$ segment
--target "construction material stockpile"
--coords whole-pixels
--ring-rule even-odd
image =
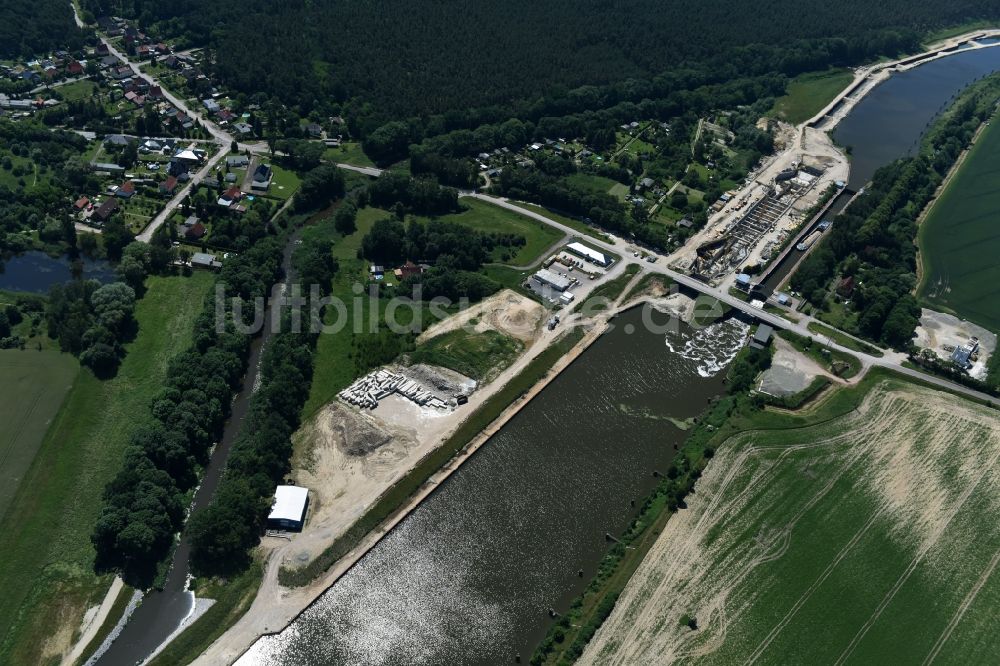
[[[373,409],[378,406],[379,402],[393,393],[398,393],[420,406],[426,406],[442,409],[447,408],[447,403],[416,381],[402,374],[380,369],[363,376],[337,395],[343,400],[358,407]]]

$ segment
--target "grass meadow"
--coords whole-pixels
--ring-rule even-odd
[[[47,663],[68,647],[85,608],[102,598],[110,578],[95,576],[92,569],[93,556],[90,535],[100,509],[103,488],[119,468],[127,440],[136,427],[151,419],[149,402],[162,385],[169,359],[190,344],[193,322],[214,279],[209,273],[196,273],[190,277],[152,277],[147,280],[147,294],[137,303],[138,337],[127,345],[127,354],[115,378],[101,382],[86,370],[80,372],[44,437],[36,455],[0,525],[0,587],[4,592],[4,602],[0,607],[0,663],[21,664]]]
[[[472,333],[459,328],[429,339],[408,355],[413,363],[421,363],[446,367],[469,377],[480,381],[508,367],[523,350],[523,343],[516,339],[492,329]]]
[[[720,446],[684,512],[676,514],[637,572],[605,625],[599,630],[581,663],[646,663],[654,655],[666,661],[728,663],[975,663],[1000,652],[1000,636],[993,629],[993,606],[1000,597],[1000,576],[993,575],[1000,558],[1000,521],[994,520],[1000,503],[1000,451],[994,446],[1000,426],[996,413],[950,395],[882,376],[858,389],[841,390],[794,415],[771,409],[734,427],[746,428]],[[685,625],[694,618],[697,629]]]
[[[985,128],[957,172],[936,201],[921,224],[918,236],[923,277],[917,293],[930,308],[950,312],[995,331],[1000,329],[1000,264],[996,261],[1000,248],[997,213],[1000,209],[1000,128],[991,124]]]
[[[516,254],[504,260],[503,255],[506,248],[498,247],[494,248],[493,261],[519,266],[531,264],[542,258],[542,254],[564,236],[558,230],[539,221],[487,202],[465,197],[460,203],[466,210],[460,213],[442,216],[442,220],[453,222],[482,233],[506,233],[520,235],[526,239],[526,244],[517,249]]]
[[[5,425],[0,432],[0,518],[4,515],[42,442],[49,425],[61,406],[79,371],[79,364],[73,356],[55,351],[32,351],[0,350],[0,420]]]
[[[804,73],[796,77],[789,82],[785,95],[777,99],[772,112],[775,116],[792,124],[799,124],[811,118],[833,100],[836,95],[846,88],[854,78],[852,72],[846,68],[836,68],[824,71]]]

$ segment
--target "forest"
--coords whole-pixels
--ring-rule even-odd
[[[0,58],[28,57],[48,53],[60,48],[71,51],[82,49],[85,34],[75,25],[68,3],[62,0],[4,0],[0,5]]]
[[[363,136],[387,120],[440,114],[445,128],[470,127],[512,116],[560,115],[573,110],[610,106],[622,99],[642,100],[639,89],[660,83],[676,88],[677,81],[660,77],[669,72],[684,77],[706,72],[720,80],[775,71],[791,76],[835,64],[847,64],[917,46],[919,34],[939,26],[1000,15],[1000,6],[970,0],[936,3],[926,1],[890,0],[876,4],[857,0],[835,3],[807,0],[793,6],[772,0],[755,3],[721,0],[709,3],[664,3],[653,0],[608,3],[597,0],[515,0],[505,4],[420,0],[375,0],[362,3],[250,0],[234,12],[225,4],[180,0],[166,4],[153,0],[84,0],[83,6],[97,16],[109,13],[137,19],[145,30],[213,48],[215,74],[225,84],[249,95],[262,91],[304,113],[320,108],[323,114],[346,102],[348,114],[368,126],[351,128]]]

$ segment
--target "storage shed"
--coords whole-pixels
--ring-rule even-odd
[[[308,506],[308,488],[297,486],[280,485],[276,487],[274,503],[268,516],[267,525],[269,529],[276,529],[302,531]]]

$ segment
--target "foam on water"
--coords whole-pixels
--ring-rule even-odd
[[[733,360],[743,345],[749,326],[743,322],[736,319],[727,318],[704,328],[685,328],[678,332],[666,336],[664,342],[669,350],[688,360],[696,363],[696,370],[700,376],[705,378],[715,376]]]

